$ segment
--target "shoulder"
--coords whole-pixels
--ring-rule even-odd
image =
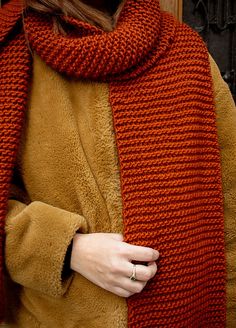
[[[219,69],[213,58],[209,54],[209,59],[211,75],[212,79],[213,87],[214,98],[216,106],[218,116],[221,117],[221,113],[226,111],[230,111],[235,113],[235,104],[227,83],[224,81],[222,77]],[[224,118],[225,116],[226,112],[225,114],[224,112]]]
[[[170,50],[172,50],[179,59],[180,60],[190,60],[198,69],[203,67],[209,71],[209,64],[208,51],[205,43],[201,36],[197,32],[185,23],[179,21],[169,13],[163,12],[162,15],[162,21],[166,26],[167,32],[170,28],[170,24],[174,26],[174,32],[172,36],[172,40]],[[172,21],[172,24],[169,22]],[[167,22],[167,24],[164,23]]]
[[[220,70],[215,62],[209,54],[209,58],[211,73],[213,88],[213,94],[216,111],[216,119],[219,141],[221,149],[225,150],[229,148],[231,149],[230,152],[234,151],[236,156],[235,148],[236,150],[236,109],[234,101],[231,93],[228,86],[221,76]]]
[[[211,73],[213,85],[215,98],[219,97],[220,93],[226,94],[231,96],[228,86],[224,80],[223,79],[220,72],[219,68],[214,60],[210,54],[209,55],[209,60]]]

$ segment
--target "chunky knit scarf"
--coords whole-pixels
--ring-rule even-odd
[[[54,33],[51,17],[30,12],[24,21],[27,39],[23,33],[20,0],[13,0],[0,9],[0,39],[1,43],[0,66],[0,203],[1,245],[4,237],[4,219],[6,212],[9,188],[25,112],[31,72],[30,52],[27,45],[55,70],[72,78],[108,82],[110,87],[110,102],[113,114],[120,167],[123,207],[124,233],[127,242],[159,249],[161,255],[158,265],[158,273],[146,287],[143,292],[128,299],[128,327],[225,327],[225,274],[224,231],[220,161],[212,87],[207,50],[198,36],[186,26],[178,23],[168,13],[160,13],[158,0],[127,0],[115,30],[109,33],[71,18],[63,18],[71,31],[71,35],[64,36]],[[1,268],[3,265],[3,257],[1,252]]]

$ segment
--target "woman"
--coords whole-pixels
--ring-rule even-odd
[[[77,327],[224,327],[235,326],[235,299],[236,273],[233,255],[235,251],[235,163],[236,143],[234,103],[227,87],[221,79],[217,68],[197,34],[178,22],[169,14],[161,13],[158,0],[94,1],[65,1],[27,0],[22,11],[20,0],[11,0],[0,10],[1,68],[1,221],[5,220],[5,236],[6,292],[8,301],[6,319],[11,327]],[[224,212],[223,205],[222,181],[224,194]]]

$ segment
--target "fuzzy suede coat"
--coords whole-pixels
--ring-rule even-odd
[[[7,291],[9,302],[8,327],[27,328],[127,328],[127,309],[126,300],[101,289],[80,275],[72,272],[66,279],[62,279],[62,269],[67,248],[76,232],[88,233],[95,232],[115,232],[122,233],[122,208],[120,190],[119,167],[112,121],[112,114],[109,102],[108,84],[72,81],[63,77],[44,64],[36,54],[34,60],[33,82],[28,106],[29,108],[24,128],[12,192],[6,223],[6,266],[9,273]],[[225,239],[227,263],[227,327],[235,328],[236,322],[236,171],[236,109],[228,88],[221,78],[215,63],[210,58],[217,114],[217,126],[221,151],[225,214]]]

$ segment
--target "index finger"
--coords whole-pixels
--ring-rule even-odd
[[[135,261],[148,262],[156,261],[157,260],[159,256],[159,252],[157,250],[147,247],[133,245],[126,243],[125,243],[127,246],[127,256],[128,256],[130,261]]]

